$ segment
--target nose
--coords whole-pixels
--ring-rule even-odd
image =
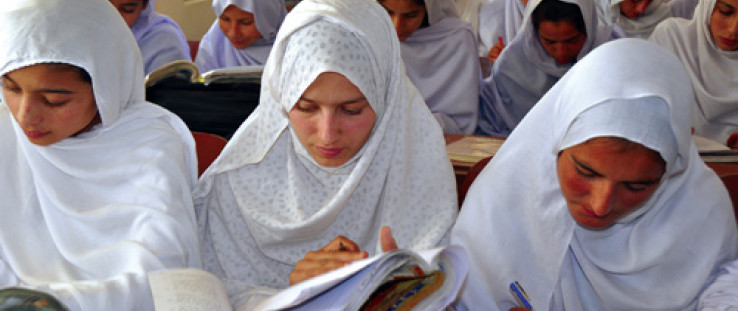
[[[728,23],[729,27],[728,27],[731,38],[738,38],[738,17],[733,16],[729,22]]]
[[[636,11],[637,15],[639,15],[643,14],[649,5],[650,3],[647,1],[644,0],[636,4]]]
[[[230,38],[238,38],[240,35],[239,27],[238,27],[237,23],[233,22],[235,23],[230,23],[230,27],[229,25],[227,36]]]
[[[17,120],[21,127],[25,128],[34,126],[40,124],[43,120],[43,115],[36,100],[29,95],[26,95],[21,98],[19,107],[18,112]]]
[[[605,181],[601,181],[603,182],[599,182],[595,185],[590,193],[590,198],[589,205],[595,215],[602,217],[608,215],[612,210],[614,194],[614,185]]]
[[[392,22],[397,34],[400,35],[402,30],[402,18],[399,16],[391,16],[391,18]]]
[[[341,133],[339,125],[337,123],[338,121],[334,113],[330,112],[322,113],[318,126],[317,133],[318,138],[323,145],[328,146],[338,141],[340,137]]]
[[[560,63],[568,63],[570,58],[568,49],[567,48],[564,44],[565,43],[558,42],[553,45],[553,47],[552,56]]]

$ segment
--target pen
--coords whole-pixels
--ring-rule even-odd
[[[498,36],[498,43],[501,45],[503,45],[503,40],[502,36]]]
[[[531,310],[533,309],[531,304],[530,303],[530,299],[525,291],[521,285],[516,281],[515,281],[509,284],[511,293],[518,303],[520,305],[521,305],[526,308]]]

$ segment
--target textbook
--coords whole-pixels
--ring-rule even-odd
[[[701,158],[705,162],[738,162],[738,150],[733,150],[726,146],[720,143],[701,136],[692,135],[693,140]]]
[[[505,141],[506,139],[483,136],[463,136],[462,138],[451,143],[446,146],[448,156],[452,161],[463,162],[474,164],[485,158],[492,156],[496,153]]]
[[[254,310],[258,311],[279,310],[442,310],[455,301],[468,269],[467,256],[463,249],[456,245],[426,250],[416,251],[401,249],[364,259],[286,288],[261,302]],[[224,287],[215,276],[205,271],[194,269],[176,269],[154,272],[148,274],[156,311],[199,310],[228,311],[232,310]]]
[[[260,83],[262,73],[264,66],[237,66],[215,69],[201,74],[197,66],[194,62],[186,60],[177,60],[169,63],[153,71],[146,76],[145,81],[145,86],[150,87],[165,79],[173,77],[188,80],[192,83],[201,83],[205,85],[215,82],[245,82]]]

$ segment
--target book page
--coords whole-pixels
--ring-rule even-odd
[[[199,311],[203,310],[216,311],[233,311],[225,289],[220,280],[214,275],[208,272],[198,269],[172,269],[170,270],[162,270],[149,273],[148,277],[155,306],[155,311]]]
[[[453,161],[466,162],[475,163],[487,157],[494,155],[505,141],[504,139],[480,136],[464,136],[463,138],[447,145],[446,147],[449,158]]]

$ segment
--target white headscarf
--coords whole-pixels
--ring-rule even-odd
[[[476,35],[469,23],[460,19],[453,0],[424,0],[430,26],[416,30],[410,37],[401,42],[402,56],[408,76],[422,95],[430,109],[446,133],[456,133],[471,134],[476,126],[478,106],[478,89],[481,72],[477,55]]]
[[[504,50],[494,64],[492,76],[484,81],[480,92],[479,133],[487,135],[507,136],[531,108],[556,82],[573,64],[558,64],[555,59],[548,54],[540,42],[532,21],[532,13],[543,0],[531,0],[526,7],[526,13],[520,32]],[[612,39],[613,35],[612,27],[599,24],[596,7],[592,0],[560,0],[569,3],[576,4],[581,10],[587,35],[586,40],[576,59],[581,59],[599,45]]]
[[[190,52],[186,37],[177,23],[166,15],[155,12],[156,0],[148,0],[148,5],[131,28],[131,29],[138,44],[143,57],[144,69],[146,74],[170,62],[178,60],[191,60]]]
[[[712,12],[716,2],[715,0],[705,0],[698,3],[693,20],[670,19],[659,25],[649,39],[665,47],[676,55],[683,63],[691,77],[697,100],[692,122],[696,134],[722,143],[726,142],[731,133],[738,132],[738,79],[738,51],[726,51],[719,48],[714,41],[709,30],[709,25]]]
[[[227,67],[240,66],[265,65],[280,26],[287,12],[283,0],[213,0],[213,9],[217,17],[213,24],[201,40],[195,62],[201,72]],[[230,4],[235,6],[254,15],[256,27],[262,37],[245,49],[236,49],[222,31],[219,26],[219,17]]]
[[[48,146],[40,146],[30,143],[4,103],[0,105],[0,168],[1,174],[0,203],[0,287],[22,286],[52,293],[72,310],[149,310],[153,307],[146,277],[147,271],[177,267],[200,266],[200,259],[191,194],[196,178],[196,161],[192,136],[182,121],[171,113],[144,100],[143,66],[132,33],[108,0],[4,0],[0,6],[0,28],[7,30],[0,33],[0,75],[28,66],[50,62],[70,64],[85,69],[91,77],[94,96],[102,122],[89,131]]]
[[[642,14],[635,18],[629,18],[621,14],[620,3],[625,0],[597,0],[603,7],[604,21],[602,22],[620,25],[628,37],[647,38],[656,26],[659,23],[667,18],[674,16],[670,7],[668,0],[653,0]]]
[[[497,308],[506,311],[515,304],[507,285],[518,280],[529,295],[535,310],[640,310],[657,308],[667,310],[694,309],[697,295],[714,276],[718,264],[735,257],[738,252],[738,238],[730,199],[720,180],[701,160],[691,139],[688,119],[693,97],[688,76],[677,59],[657,46],[641,39],[619,39],[601,46],[579,62],[555,85],[527,115],[471,186],[452,234],[451,243],[464,247],[470,255],[470,270],[460,302],[460,309],[476,310]],[[577,225],[569,212],[560,188],[556,171],[557,155],[561,150],[592,138],[614,136],[636,142],[658,152],[667,164],[657,190],[640,208],[620,219],[612,227],[599,231],[589,230]],[[592,116],[604,122],[592,122]]]
[[[304,0],[293,9],[285,20],[265,68],[259,106],[234,135],[220,156],[202,177],[195,192],[206,267],[223,279],[235,306],[254,303],[263,286],[274,288],[286,287],[294,264],[309,251],[319,249],[340,234],[346,236],[372,255],[382,251],[377,237],[380,226],[389,225],[399,245],[405,248],[428,248],[442,243],[455,219],[457,210],[454,178],[441,130],[417,91],[404,74],[398,39],[386,11],[374,0]],[[287,114],[305,90],[319,74],[328,71],[341,73],[360,89],[377,115],[373,131],[361,150],[344,165],[335,168],[319,166],[292,133]]]
[[[480,57],[486,58],[491,48],[498,43],[498,38],[502,37],[505,46],[515,37],[522,25],[526,5],[525,7],[521,0],[487,0],[480,5],[479,12],[479,39],[480,45],[479,49]]]

